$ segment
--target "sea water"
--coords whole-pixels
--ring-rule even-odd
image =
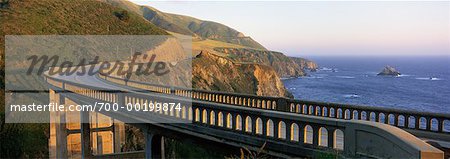
[[[315,72],[308,72],[308,75],[304,77],[285,79],[283,81],[287,89],[293,94],[296,99],[359,105],[392,108],[424,112],[441,113],[450,113],[450,56],[441,56],[437,57],[312,57],[308,58],[318,63],[320,68]],[[386,65],[396,68],[403,75],[397,76],[376,76]],[[445,129],[449,129],[446,122]]]

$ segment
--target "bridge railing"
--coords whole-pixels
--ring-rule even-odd
[[[245,94],[222,92],[172,87],[130,80],[100,74],[99,77],[108,81],[132,87],[137,89],[141,89],[191,98],[194,99],[219,103],[262,109],[276,110],[323,117],[342,119],[364,120],[388,124],[402,128],[407,129],[446,134],[450,134],[450,115],[448,114],[423,112],[382,107],[366,106],[332,103],[309,101],[285,98],[281,97],[269,97]]]
[[[182,108],[179,112],[169,113],[160,111],[142,113],[143,116],[163,115],[187,121],[187,122],[199,127],[190,129],[190,131],[209,135],[214,137],[251,145],[257,147],[266,143],[266,150],[298,155],[315,156],[323,152],[351,157],[405,158],[427,158],[432,157],[443,158],[442,152],[399,128],[379,123],[365,121],[332,119],[287,112],[256,109],[249,107],[240,107],[207,101],[195,100],[152,93],[143,93],[132,91],[123,91],[113,92],[97,87],[63,80],[47,76],[46,81],[52,86],[74,94],[83,96],[94,101],[100,100],[114,102],[126,101],[132,104],[153,101],[169,101],[181,103]],[[190,128],[187,126],[183,126],[183,130]],[[118,95],[123,93],[127,95]]]

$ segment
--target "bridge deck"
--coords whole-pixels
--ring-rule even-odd
[[[142,93],[141,90],[131,89],[130,85],[124,86],[117,82],[109,83],[95,76],[85,76],[65,76],[47,77],[47,82],[56,90],[61,88],[72,93],[62,95],[75,101],[82,102],[104,101],[111,102],[125,102],[128,98],[128,102],[137,103],[150,100],[173,101],[183,103],[183,111],[174,114],[163,112],[153,112],[152,118],[162,116],[157,120],[179,120],[190,124],[179,124],[173,123],[159,124],[149,119],[149,114],[122,112],[100,112],[103,113],[135,120],[147,127],[151,127],[162,132],[179,132],[174,137],[181,134],[194,136],[208,140],[224,143],[235,146],[244,146],[256,149],[265,143],[269,144],[267,150],[271,154],[285,154],[295,156],[304,155],[313,156],[341,151],[342,156],[393,157],[424,158],[443,155],[442,152],[404,131],[390,125],[367,121],[347,120],[332,118],[324,118],[323,116],[299,113],[276,111],[280,107],[284,109],[282,101],[270,98],[274,103],[270,106],[276,110],[267,110],[251,107],[235,107],[241,103],[239,98],[229,101],[230,96],[223,102],[218,101],[210,95],[201,96],[194,96],[195,92],[191,92],[159,88],[153,91],[164,93]],[[111,90],[128,93],[124,95],[112,93],[106,90]],[[338,141],[337,134],[341,134],[345,137],[341,141]],[[259,102],[252,101],[252,104],[263,105]],[[185,96],[194,97],[193,101],[189,100]],[[386,145],[379,148],[376,143]],[[340,142],[344,143],[341,148]]]

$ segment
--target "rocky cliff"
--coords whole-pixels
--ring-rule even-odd
[[[246,48],[215,48],[215,51],[221,52],[226,54],[230,58],[236,61],[243,63],[258,63],[273,67],[273,69],[277,72],[278,76],[283,77],[295,77],[307,75],[305,70],[311,70],[313,71],[317,69],[317,64],[309,60],[303,58],[291,57],[286,56],[279,52],[272,51],[258,50]]]
[[[269,66],[257,64],[246,64],[236,63],[227,58],[212,54],[205,51],[203,51],[193,59],[193,79],[192,83],[194,88],[209,90],[215,90],[219,91],[243,93],[267,96],[274,96],[291,97],[290,93],[288,93],[275,70]]]

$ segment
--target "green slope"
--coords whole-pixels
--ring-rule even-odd
[[[222,24],[210,21],[206,21],[187,16],[168,13],[163,12],[149,6],[139,6],[127,1],[123,0],[101,0],[108,3],[128,10],[137,13],[141,15],[154,24],[166,30],[173,32],[187,35],[191,35],[198,38],[203,39],[207,39],[216,40],[229,43],[241,45],[257,49],[265,49],[263,46],[251,38],[234,29]]]
[[[48,124],[19,124],[9,123],[5,124],[5,105],[5,98],[15,98],[9,93],[5,93],[4,77],[5,61],[4,51],[5,51],[5,35],[162,35],[168,34],[166,31],[152,24],[140,16],[131,12],[128,13],[122,12],[126,10],[114,6],[96,1],[76,0],[11,0],[6,8],[0,8],[0,55],[1,59],[0,64],[0,73],[3,74],[0,78],[2,82],[1,87],[2,87],[0,105],[0,158],[48,158]],[[47,100],[49,97],[43,97],[35,100]],[[30,84],[34,84],[38,81],[26,81]]]

